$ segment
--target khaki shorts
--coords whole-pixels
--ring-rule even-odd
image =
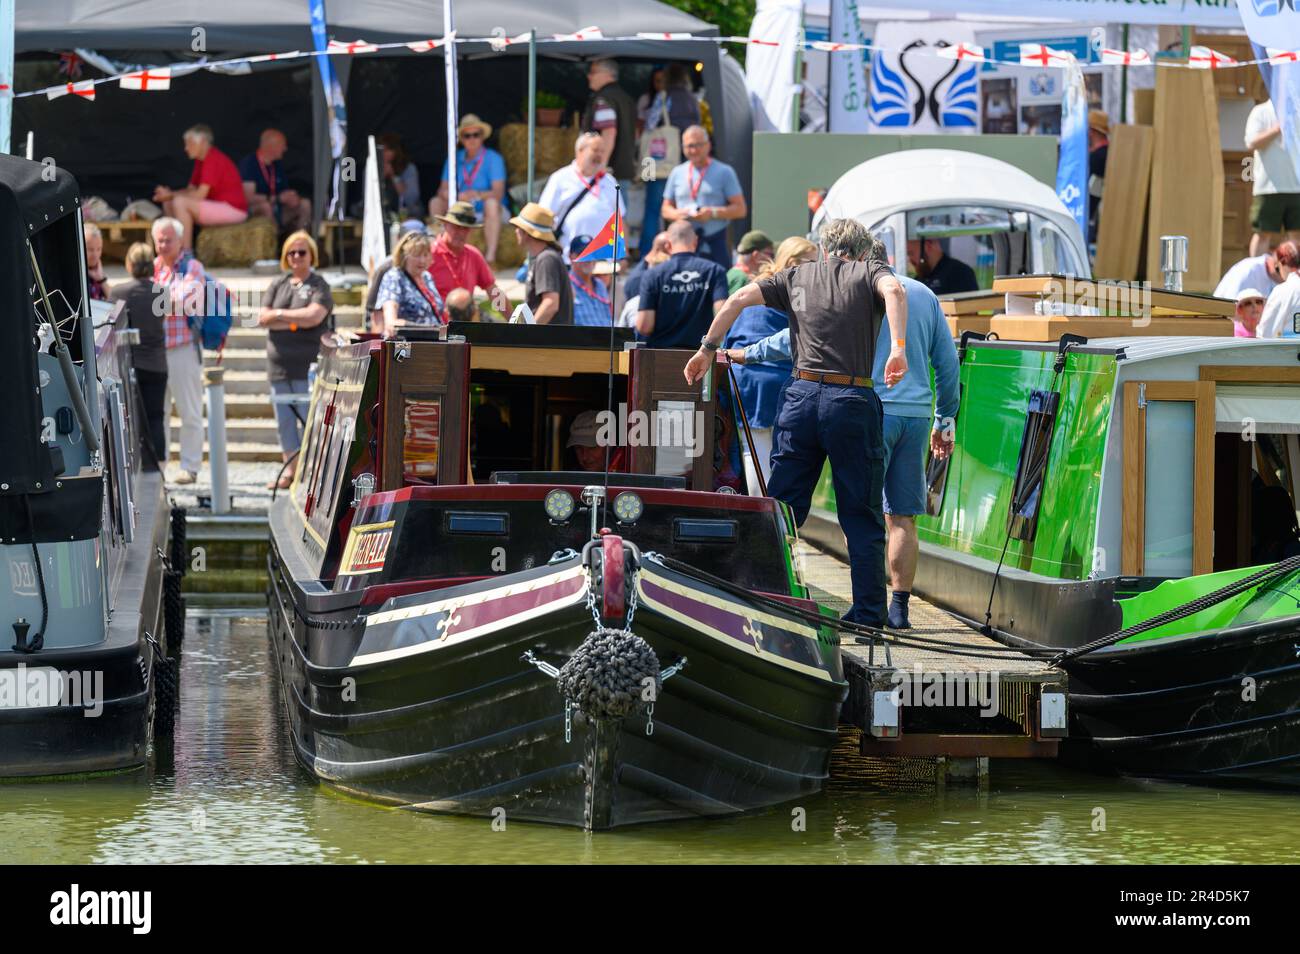
[[[1273,193],[1254,196],[1251,207],[1251,225],[1257,233],[1280,233],[1286,231],[1300,231],[1300,193]]]

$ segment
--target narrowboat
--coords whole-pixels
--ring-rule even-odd
[[[175,697],[175,671],[164,630],[164,555],[170,548],[170,523],[161,474],[143,455],[145,429],[131,366],[132,335],[121,307],[88,300],[82,222],[77,186],[71,175],[51,165],[0,155],[0,226],[10,238],[1,257],[9,316],[0,326],[0,449],[0,560],[8,585],[0,597],[7,638],[0,645],[0,777],[71,776],[144,767],[155,739],[169,731]]]
[[[643,349],[620,329],[456,323],[435,331],[408,330],[396,340],[362,340],[325,354],[317,371],[294,485],[272,503],[269,600],[271,637],[297,760],[320,781],[367,799],[410,809],[606,829],[648,822],[729,815],[805,797],[823,786],[846,688],[835,634],[822,621],[791,554],[796,531],[788,508],[773,500],[736,493],[726,445],[736,437],[719,405],[727,389],[723,369],[702,388],[685,388],[682,372],[691,352]],[[586,412],[601,414],[608,462],[586,471],[568,445],[572,424]]]
[[[1002,642],[1055,661],[1069,673],[1070,729],[1061,756],[1101,771],[1196,781],[1294,786],[1300,782],[1300,433],[1300,340],[1233,338],[1232,303],[1198,295],[1146,290],[1142,307],[1097,308],[1094,302],[1117,290],[1077,281],[1095,305],[1070,316],[1059,299],[1069,280],[1037,276],[999,281],[992,291],[1010,296],[1007,313],[990,315],[957,300],[945,302],[959,345],[961,396],[952,457],[928,466],[928,512],[917,518],[921,552],[914,591]],[[812,534],[829,535],[835,500],[825,479],[815,500]]]

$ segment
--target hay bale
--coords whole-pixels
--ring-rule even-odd
[[[518,244],[515,233],[515,228],[504,221],[498,243],[496,261],[488,264],[498,268],[517,268],[525,260],[525,254]],[[485,238],[483,229],[473,229],[470,234],[469,243],[481,251],[485,251]]]
[[[535,182],[540,183],[552,172],[573,161],[573,151],[578,132],[576,126],[565,128],[541,127],[536,128],[535,163]],[[506,162],[508,173],[508,186],[515,186],[527,180],[528,128],[527,123],[509,123],[500,127],[498,140],[501,152]]]
[[[279,254],[275,221],[266,217],[254,217],[242,223],[219,226],[204,226],[200,228],[196,243],[196,256],[206,265],[212,267],[248,267],[260,259],[277,259]]]

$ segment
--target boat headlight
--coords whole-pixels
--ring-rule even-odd
[[[549,491],[544,500],[544,508],[547,515],[553,522],[563,522],[568,520],[575,511],[575,502],[573,496],[565,490],[557,488]]]
[[[634,523],[641,517],[644,511],[644,503],[637,494],[630,492],[624,492],[617,495],[613,503],[613,508],[616,516],[620,522],[629,524]]]

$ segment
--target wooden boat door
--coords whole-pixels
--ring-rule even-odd
[[[626,422],[626,440],[630,453],[630,471],[637,473],[686,476],[688,489],[714,491],[715,418],[718,369],[715,364],[712,376],[693,386],[687,385],[683,372],[686,364],[695,352],[675,349],[651,349],[640,347],[632,351],[631,376],[632,407],[618,417]]]
[[[470,346],[463,341],[394,341],[384,342],[383,351],[386,378],[381,416],[382,447],[379,489],[387,491],[414,484],[462,484],[467,482],[468,437],[468,391]]]
[[[1213,381],[1129,381],[1124,383],[1122,524],[1124,529],[1120,572],[1127,576],[1181,577],[1213,572],[1215,388]]]

